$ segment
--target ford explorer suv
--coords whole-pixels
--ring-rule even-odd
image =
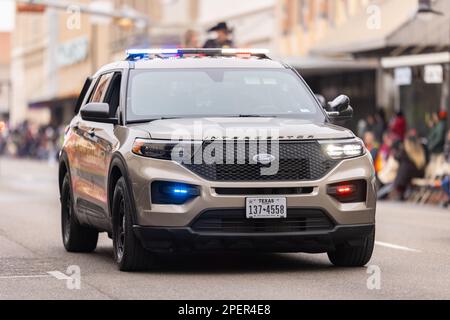
[[[76,114],[67,129],[64,144],[60,154],[59,177],[62,235],[64,246],[68,252],[91,252],[96,249],[99,233],[106,232],[113,241],[114,256],[120,270],[129,271],[152,268],[159,253],[194,252],[236,252],[327,253],[332,265],[348,267],[364,266],[370,261],[374,246],[376,201],[373,162],[363,143],[351,131],[337,125],[350,118],[353,112],[349,98],[342,95],[323,106],[296,70],[285,64],[270,59],[265,50],[217,49],[135,49],[127,52],[127,59],[104,67],[86,81],[76,107]]]

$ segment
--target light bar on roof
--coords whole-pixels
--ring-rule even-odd
[[[127,56],[134,55],[147,55],[166,54],[179,54],[178,49],[131,49],[126,51]]]
[[[266,56],[270,51],[266,49],[251,49],[229,48],[213,48],[209,49],[189,48],[178,49],[174,48],[165,49],[161,48],[162,49],[132,49],[125,51],[128,57],[138,56],[163,55],[190,55],[188,54],[197,55],[222,55],[226,56],[231,55],[262,55]]]

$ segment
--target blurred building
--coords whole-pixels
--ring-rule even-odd
[[[10,33],[4,32],[0,32],[0,42],[2,50],[0,50],[0,120],[5,119],[9,117],[9,112],[11,101],[11,93],[10,70]]]
[[[384,108],[391,112],[402,110],[406,116],[410,127],[418,129],[421,134],[425,135],[427,131],[425,119],[427,113],[443,110],[449,110],[450,104],[449,90],[450,86],[450,0],[420,0],[420,3],[434,9],[436,13],[430,13],[420,14],[418,10],[419,0],[385,0],[376,2],[376,7],[372,4],[353,18],[330,32],[315,46],[311,49],[314,54],[331,57],[349,57],[358,61],[366,61],[375,59],[378,63],[374,85],[376,105]],[[367,82],[361,82],[360,88],[366,89]],[[380,21],[373,20],[377,15]]]
[[[200,37],[200,45],[210,36],[205,31],[220,21],[225,21],[234,29],[233,38],[237,47],[268,47],[275,58],[284,60],[300,71],[315,92],[323,95],[329,100],[340,94],[346,94],[351,97],[357,120],[374,113],[377,107],[382,107],[389,111],[404,110],[413,126],[422,126],[424,112],[448,108],[450,73],[448,52],[450,37],[450,0],[429,0],[435,9],[446,14],[425,21],[417,18],[418,3],[425,0],[160,0],[109,0],[112,11],[137,12],[148,17],[150,23],[144,26],[127,19],[106,19],[87,14],[77,16],[76,7],[60,10],[48,8],[37,12],[18,12],[15,29],[12,35],[12,59],[11,63],[13,92],[12,122],[17,123],[27,118],[43,123],[52,122],[56,124],[67,122],[72,116],[73,106],[85,79],[105,63],[124,58],[124,49],[132,47],[181,47],[186,30],[196,30]],[[69,2],[92,6],[104,1],[75,0]]]
[[[280,28],[279,46],[281,49],[281,54],[285,56],[309,56],[310,52],[316,45],[321,44],[327,45],[323,40],[329,32],[338,29],[348,21],[353,19],[362,12],[366,10],[369,4],[378,3],[382,1],[358,0],[278,0],[278,9]]]
[[[339,29],[357,16],[366,12],[367,8],[373,1],[365,0],[255,0],[251,1],[227,0],[206,1],[199,0],[199,11],[197,24],[200,29],[204,30],[220,21],[225,21],[234,28],[233,36],[236,46],[247,47],[262,47],[269,48],[272,56],[287,62],[300,71],[316,93],[320,93],[330,100],[340,94],[350,95],[354,105],[359,107],[356,111],[356,118],[363,118],[375,111],[377,103],[376,98],[376,77],[379,61],[375,59],[358,60],[349,55],[333,56],[312,53],[318,45],[324,44],[323,40],[329,33]]]
[[[196,11],[196,1],[138,0],[122,0],[100,1],[78,0],[69,2],[73,5],[64,10],[47,7],[18,7],[16,14],[16,26],[12,35],[12,69],[13,104],[11,115],[11,122],[16,125],[24,120],[31,120],[39,124],[50,124],[58,125],[68,122],[73,116],[73,111],[76,100],[86,78],[96,72],[99,67],[112,61],[124,58],[124,51],[129,47],[176,46],[181,43],[185,30],[192,26]],[[82,13],[77,5],[103,9],[109,7],[114,12],[128,12],[137,13],[148,17],[150,25],[142,25],[126,18],[111,18]]]
[[[349,95],[355,108],[356,120],[374,113],[377,108],[384,108],[389,115],[401,109],[405,114],[411,127],[417,128],[421,134],[426,134],[425,115],[430,112],[450,109],[450,72],[449,68],[450,16],[450,1],[442,0],[280,0],[278,7],[280,30],[279,42],[280,54],[286,61],[298,69],[315,91],[330,99],[340,93]],[[443,14],[426,14],[428,18],[417,15],[419,2]]]
[[[225,21],[234,29],[233,36],[236,46],[243,47],[260,47],[267,48],[274,52],[278,51],[276,45],[277,33],[276,12],[277,0],[247,0],[243,1],[237,0],[217,0],[213,1],[207,0],[198,0],[197,28],[203,32],[221,21]]]

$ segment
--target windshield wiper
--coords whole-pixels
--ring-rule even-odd
[[[135,124],[148,123],[161,120],[167,120],[180,119],[180,117],[159,117],[161,118],[146,119],[130,120],[126,122],[129,124]]]
[[[272,115],[255,115],[257,114],[253,115],[249,115],[241,114],[243,115],[238,115],[238,117],[243,118],[275,118],[278,116]]]
[[[157,118],[154,118],[156,119],[145,119],[133,120],[129,120],[128,119],[127,124],[135,124],[148,123],[153,122],[161,119]]]

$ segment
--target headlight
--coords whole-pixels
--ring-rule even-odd
[[[141,156],[153,158],[163,160],[171,160],[179,162],[188,161],[192,158],[198,147],[202,144],[201,142],[185,141],[157,140],[141,139],[136,139],[133,145],[132,150],[133,153]]]
[[[325,152],[330,158],[338,160],[340,159],[344,159],[358,157],[364,155],[366,151],[365,147],[363,143],[359,138],[354,140],[344,141],[339,141],[333,142],[329,141],[325,142],[321,142],[323,148]]]

